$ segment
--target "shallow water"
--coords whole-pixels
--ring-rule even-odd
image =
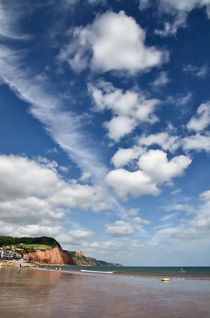
[[[137,277],[129,276],[97,274],[93,275],[81,275],[52,271],[25,269],[14,269],[0,268],[0,318],[7,318],[78,318],[82,317],[89,318],[135,318],[154,318],[210,318],[210,280],[195,280],[173,279],[168,283],[162,283],[158,277]]]
[[[97,266],[62,266],[62,269],[68,271],[79,271],[82,269],[98,271],[112,271],[116,274],[119,274],[135,276],[157,276],[155,277],[163,276],[178,277],[182,278],[205,279],[210,279],[210,267],[156,267],[152,267],[146,266],[148,267],[122,266],[101,266],[103,267]],[[52,268],[54,267],[49,265],[48,268]]]

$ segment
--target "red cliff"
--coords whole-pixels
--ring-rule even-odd
[[[25,254],[24,257],[28,259],[28,261],[32,262],[36,262],[49,264],[68,265],[73,265],[75,264],[72,258],[68,255],[61,249],[58,247],[57,247],[50,249],[51,250],[32,252],[34,253]]]

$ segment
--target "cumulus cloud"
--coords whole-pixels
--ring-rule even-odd
[[[122,199],[126,199],[128,194],[132,195],[133,197],[137,197],[146,194],[154,195],[158,194],[160,190],[157,186],[170,181],[174,178],[182,175],[185,169],[190,165],[191,161],[189,157],[183,155],[174,157],[170,160],[167,159],[167,154],[161,150],[149,150],[140,157],[138,162],[139,170],[133,172],[123,169],[116,169],[109,172],[106,177],[106,181],[114,190],[117,195]]]
[[[72,230],[67,233],[60,234],[56,236],[56,239],[63,244],[69,247],[82,246],[88,241],[91,241],[94,233],[88,230],[81,229],[79,230]]]
[[[159,193],[159,191],[156,185],[151,179],[150,177],[146,175],[143,171],[138,170],[138,171],[131,172],[127,170],[123,169],[116,169],[111,171],[107,174],[106,179],[107,184],[111,186],[114,190],[118,197],[122,199],[126,199],[128,194],[133,195],[131,196],[136,197],[147,194],[154,195],[155,195]]]
[[[95,86],[91,84],[89,86],[89,91],[93,98],[95,105],[95,110],[100,111],[111,110],[114,116],[109,122],[105,122],[105,126],[108,130],[108,136],[115,141],[119,141],[121,138],[130,133],[141,123],[146,122],[151,124],[155,123],[158,119],[154,113],[155,107],[159,101],[156,99],[147,99],[144,95],[139,93],[132,90],[128,90],[124,92],[120,89],[115,88],[109,83],[104,82],[100,82]]]
[[[69,212],[70,208],[78,208],[86,209],[93,208],[96,204],[98,210],[106,208],[100,204],[106,203],[106,192],[102,187],[96,186],[84,185],[79,184],[75,181],[68,182],[64,181],[55,168],[56,165],[49,162],[47,159],[45,163],[40,163],[40,161],[31,160],[25,157],[10,155],[11,156],[0,155],[0,185],[1,189],[0,198],[0,220],[14,224],[23,224],[28,225],[38,223],[43,220],[51,220],[55,222],[62,220],[65,214]],[[108,208],[111,208],[110,203]]]
[[[160,146],[163,150],[172,152],[172,153],[178,149],[180,145],[180,140],[179,136],[175,136],[171,135],[167,132],[162,132],[160,133],[153,134],[147,135],[147,136],[143,134],[139,139],[138,142],[140,146],[144,146],[148,147],[152,145],[156,145]]]
[[[21,236],[28,236],[32,237],[39,236],[54,236],[63,231],[65,231],[64,230],[61,225],[57,225],[56,223],[42,221],[38,223],[40,224],[23,224],[25,225],[11,223],[6,221],[0,221],[0,235],[5,235],[16,236],[20,237]]]
[[[36,163],[34,160],[30,160],[25,157],[0,155],[0,185],[1,189],[0,198],[3,201],[24,197],[33,196],[45,197],[48,196],[58,189],[61,183],[55,171],[47,167],[49,166]],[[13,182],[10,181],[13,180]]]
[[[66,185],[66,184],[59,189],[51,195],[48,199],[49,203],[53,206],[60,206],[64,205],[72,208],[79,207],[85,209],[89,209],[94,202],[99,202],[104,199],[106,195],[106,191],[101,187],[97,186],[81,185],[75,182],[76,183],[73,182],[70,186]]]
[[[134,160],[139,158],[139,156],[146,152],[148,147],[155,145],[159,146],[161,148],[165,151],[169,151],[173,154],[178,148],[182,146],[182,141],[180,137],[171,135],[167,132],[162,132],[160,133],[152,134],[148,135],[142,134],[139,138],[138,136],[137,144],[135,145],[131,148],[119,148],[112,158],[111,159],[112,164],[116,167],[114,168],[120,168],[129,164],[134,161]]]
[[[131,236],[129,235],[133,234],[134,230],[130,223],[128,222],[122,221],[124,220],[119,220],[112,224],[108,224],[104,227],[106,227],[106,233],[111,235],[114,236],[118,237]]]
[[[33,196],[32,197],[28,197],[17,199],[12,200],[12,198],[8,201],[0,202],[0,219],[10,222],[14,222],[17,224],[22,224],[35,223],[40,221],[41,219],[46,218],[57,220],[64,218],[64,213],[62,209],[53,209],[47,201]]]
[[[192,117],[188,123],[186,125],[189,130],[193,130],[197,132],[201,131],[208,127],[210,123],[210,102],[206,103],[201,104],[199,107],[198,107],[196,115]]]
[[[101,72],[105,72],[113,70],[118,71],[126,71],[133,74],[139,71],[144,71],[159,65],[168,60],[168,54],[153,47],[147,47],[145,44],[145,32],[136,22],[132,17],[129,17],[122,11],[117,14],[109,11],[97,17],[93,23],[83,28],[79,27],[72,31],[73,41],[60,51],[59,58],[60,61],[67,61],[70,66],[76,71],[80,71],[86,68],[90,62],[92,69]]]
[[[17,236],[40,236],[55,236],[59,233],[63,231],[63,228],[59,225],[51,225],[33,224],[28,224],[30,225],[26,225],[18,227],[17,227],[13,230],[12,235]],[[10,233],[11,235],[11,232]]]
[[[134,148],[122,148],[118,149],[118,150],[111,159],[112,164],[116,167],[114,168],[120,168],[127,165],[128,164],[133,160],[138,158],[142,152],[142,149],[136,146],[132,147]]]
[[[169,161],[167,158],[167,154],[164,152],[160,150],[149,150],[149,151],[141,156],[139,160],[139,166],[146,175],[150,176],[154,183],[155,182],[160,183],[168,181],[175,177],[182,175],[184,171],[189,165],[191,163],[191,159],[188,157],[183,155],[174,157]]]

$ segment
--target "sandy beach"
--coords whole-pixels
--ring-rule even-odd
[[[65,318],[74,317],[78,318],[82,317],[89,318],[107,317],[120,318],[169,318],[199,318],[197,317],[208,318],[210,315],[210,280],[196,280],[174,279],[167,283],[162,283],[158,277],[135,277],[119,275],[78,275],[71,273],[65,273],[58,271],[11,268],[2,267],[0,270],[0,284],[1,296],[0,300],[1,318]]]

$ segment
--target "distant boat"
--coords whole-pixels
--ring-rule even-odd
[[[107,271],[99,271],[85,270],[81,269],[81,272],[88,273],[104,274],[112,274],[115,272]]]
[[[162,278],[161,281],[165,282],[169,282],[170,280],[170,278]]]

